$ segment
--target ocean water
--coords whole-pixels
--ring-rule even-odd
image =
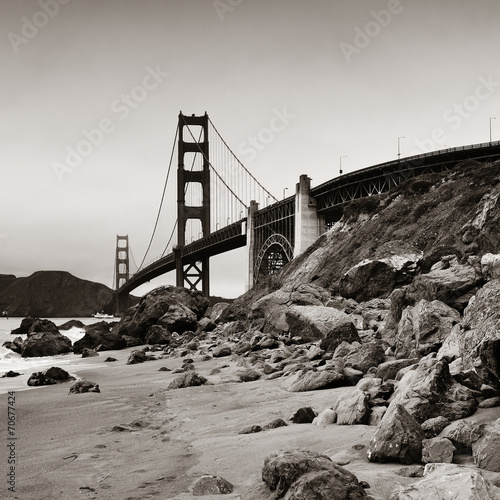
[[[42,371],[52,366],[58,366],[63,368],[74,363],[76,359],[80,359],[82,355],[76,355],[71,353],[54,356],[39,357],[31,358],[23,358],[18,354],[2,346],[4,342],[13,340],[16,336],[11,334],[11,331],[19,327],[23,318],[6,318],[0,317],[0,377],[10,370],[23,374],[23,377],[7,378],[0,378],[0,394],[12,390],[19,390],[31,388],[26,383],[27,378],[34,372]],[[72,319],[79,319],[84,325],[90,325],[101,320],[92,317],[90,318],[45,318],[51,320],[58,326]],[[84,336],[84,328],[73,328],[66,331],[61,331],[61,333],[69,338],[73,343],[80,339]],[[20,335],[24,340],[27,335]]]

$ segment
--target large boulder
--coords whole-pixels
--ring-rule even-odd
[[[500,254],[487,253],[482,256],[481,261],[481,270],[483,277],[487,280],[496,279],[500,279]]]
[[[428,464],[425,469],[424,474],[424,478],[410,485],[400,489],[392,493],[389,500],[412,500],[435,499],[472,500],[498,500],[500,497],[500,488],[497,487],[483,476],[480,470],[474,469],[459,465],[453,464]]]
[[[33,357],[52,356],[71,352],[72,349],[71,340],[58,332],[46,331],[48,332],[38,332],[28,333],[28,337],[23,342],[21,353],[22,357]]]
[[[191,488],[191,494],[194,496],[221,495],[225,494],[232,493],[233,489],[233,485],[223,478],[219,476],[205,474],[195,481]]]
[[[338,400],[334,410],[337,414],[337,425],[347,425],[366,424],[368,421],[370,413],[370,409],[368,405],[369,395],[357,389],[350,394]]]
[[[85,349],[89,349],[102,351],[109,350],[117,350],[127,348],[127,341],[120,335],[111,331],[113,324],[102,321],[85,327],[85,333],[84,337],[74,343],[73,350],[75,354],[82,354]]]
[[[436,359],[437,354],[433,353],[421,359],[418,365],[406,373],[400,381],[396,390],[390,401],[390,406],[403,405],[407,411],[421,423],[428,419],[440,416],[447,418],[451,421],[468,416],[474,413],[477,407],[473,392],[468,388],[456,382],[450,374],[447,362],[443,359]]]
[[[460,353],[465,369],[475,369],[485,383],[500,389],[500,280],[496,279],[489,282],[480,289],[464,311],[463,331],[458,340]]]
[[[398,327],[395,342],[395,355],[398,357],[408,358],[418,356],[424,356],[439,349],[450,333],[453,326],[459,322],[461,318],[459,312],[444,303],[437,300],[429,301],[422,299],[415,306],[406,308],[403,312]]]
[[[364,373],[368,372],[369,369],[373,367],[378,367],[385,359],[385,355],[384,350],[379,342],[368,342],[360,345],[353,346],[350,351],[345,357],[345,365],[351,367]]]
[[[275,498],[285,498],[289,500],[298,500],[308,498],[313,498],[319,500],[354,500],[368,497],[355,475],[343,468],[333,463],[329,457],[314,451],[298,450],[280,451],[269,456],[265,460],[262,472],[262,479],[275,494]]]
[[[129,309],[124,317],[113,330],[119,334],[139,338],[144,342],[150,326],[158,324],[166,328],[171,332],[183,333],[188,330],[196,330],[196,321],[201,319],[209,305],[208,301],[201,292],[172,286],[160,286],[142,297],[137,305]]]
[[[368,459],[372,462],[384,462],[395,461],[404,464],[420,463],[422,456],[422,443],[424,436],[422,429],[416,419],[409,414],[402,405],[398,404],[389,407],[378,426],[376,431],[370,442],[367,454]]]
[[[290,392],[301,392],[338,387],[344,385],[345,377],[340,373],[334,370],[326,370],[317,371],[309,370],[299,371],[289,377],[283,382],[282,387]]]
[[[472,444],[472,451],[474,459],[474,463],[480,468],[496,472],[500,472],[500,419],[499,419],[489,424],[484,424],[475,431],[480,433],[481,437]]]
[[[303,306],[293,305],[286,311],[285,316],[288,326],[290,334],[310,341],[321,340],[321,348],[328,351],[333,352],[338,345],[343,341],[351,342],[360,341],[360,339],[350,317],[345,313],[333,308],[318,306]]]
[[[75,380],[75,377],[71,376],[68,372],[58,367],[52,367],[42,372],[36,372],[31,375],[27,382],[27,386],[36,386],[51,385]]]

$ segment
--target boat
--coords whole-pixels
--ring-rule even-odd
[[[96,313],[91,316],[97,319],[113,319],[115,318],[114,315],[104,314],[106,313],[100,312],[101,313]]]

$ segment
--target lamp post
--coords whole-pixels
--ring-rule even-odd
[[[400,140],[405,138],[404,136],[400,136],[399,138],[398,136],[398,162],[400,159],[401,153],[400,144]]]
[[[283,190],[283,199],[285,199],[285,194],[288,189],[288,188],[285,187]]]
[[[346,158],[348,156],[340,156],[339,161],[339,175],[342,175],[343,174],[342,165],[342,158]]]
[[[497,119],[494,117],[490,117],[489,122],[489,133],[490,133],[489,138],[490,146],[492,142],[492,120]]]

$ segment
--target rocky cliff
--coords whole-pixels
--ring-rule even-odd
[[[0,311],[6,311],[9,316],[58,317],[87,317],[96,312],[104,311],[109,313],[113,312],[114,304],[114,294],[111,289],[102,284],[80,279],[65,271],[38,271],[28,277],[16,278],[10,275],[1,281],[7,285],[0,289]]]

